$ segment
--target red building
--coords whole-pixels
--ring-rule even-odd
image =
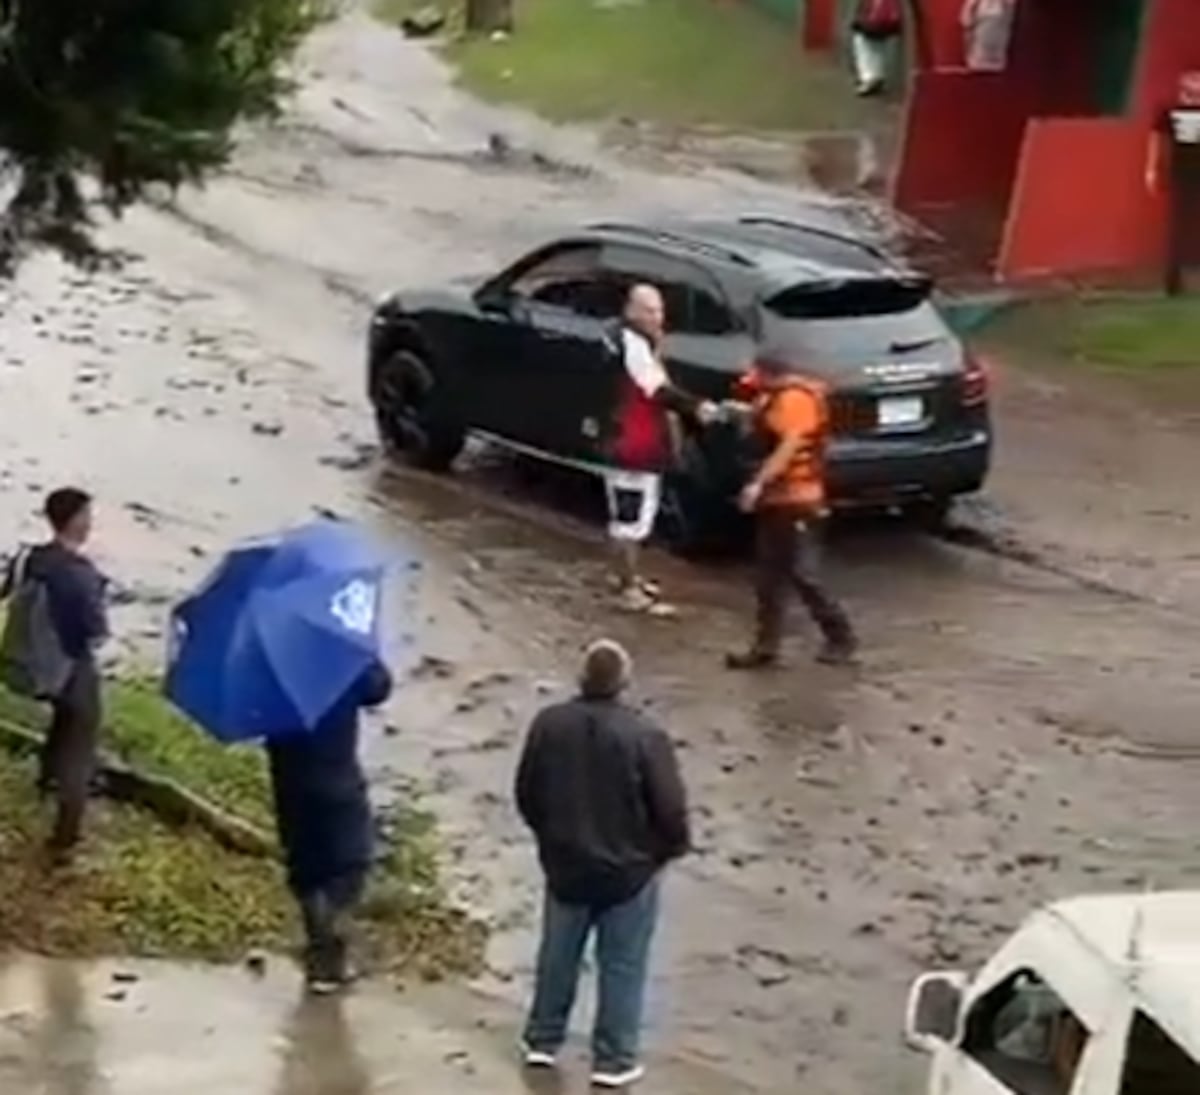
[[[897,207],[937,227],[973,226],[1002,278],[1025,278],[1064,273],[1135,273],[1160,268],[1165,256],[1170,182],[1163,133],[1164,111],[1180,102],[1181,88],[1200,82],[1200,0],[1016,0],[1006,66],[1000,71],[973,71],[965,66],[964,0],[911,0],[914,68],[893,195]],[[805,42],[816,49],[830,45],[845,25],[845,7],[839,0],[808,0],[802,16]]]

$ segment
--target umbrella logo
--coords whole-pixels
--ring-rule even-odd
[[[376,609],[375,587],[369,583],[361,580],[354,580],[341,589],[333,596],[330,606],[331,613],[348,631],[363,635],[370,635],[374,625]]]
[[[188,637],[188,629],[186,623],[177,615],[173,620],[167,636],[167,661],[168,667],[174,666]]]

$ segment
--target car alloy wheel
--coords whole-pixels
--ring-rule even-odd
[[[402,349],[393,354],[382,367],[374,398],[379,429],[385,444],[404,454],[416,464],[438,470],[447,469],[461,450],[465,440],[464,432],[438,420],[434,412],[434,377],[423,359],[413,351]]]

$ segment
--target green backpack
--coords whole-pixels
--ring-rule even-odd
[[[9,605],[0,642],[0,681],[15,693],[35,699],[54,699],[63,693],[73,669],[73,661],[66,654],[51,612],[49,589],[44,581],[28,574],[29,549],[24,549],[14,560],[8,582]]]

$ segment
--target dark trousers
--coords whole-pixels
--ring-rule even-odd
[[[310,980],[344,980],[348,974],[348,929],[349,921],[363,893],[365,878],[363,873],[356,871],[340,875],[318,887],[297,895],[305,932],[305,970]]]
[[[53,792],[57,800],[57,813],[51,840],[52,846],[58,849],[68,849],[77,843],[81,837],[88,796],[96,768],[98,742],[102,713],[99,671],[89,659],[77,664],[63,692],[51,704],[51,718],[40,760],[39,785],[46,793]]]
[[[621,1072],[637,1064],[650,947],[658,916],[660,882],[653,878],[636,896],[619,905],[603,909],[563,904],[547,891],[544,907],[541,942],[537,962],[535,995],[523,1038],[529,1049],[556,1054],[565,1041],[576,996],[582,959],[589,938],[595,933],[598,974],[598,1002],[592,1041],[593,1067],[600,1072]]]
[[[772,656],[779,652],[784,637],[788,600],[793,592],[797,593],[829,644],[846,647],[854,642],[854,633],[844,609],[824,587],[821,564],[823,525],[821,521],[789,507],[765,507],[756,514],[756,560],[757,626],[755,650]]]

